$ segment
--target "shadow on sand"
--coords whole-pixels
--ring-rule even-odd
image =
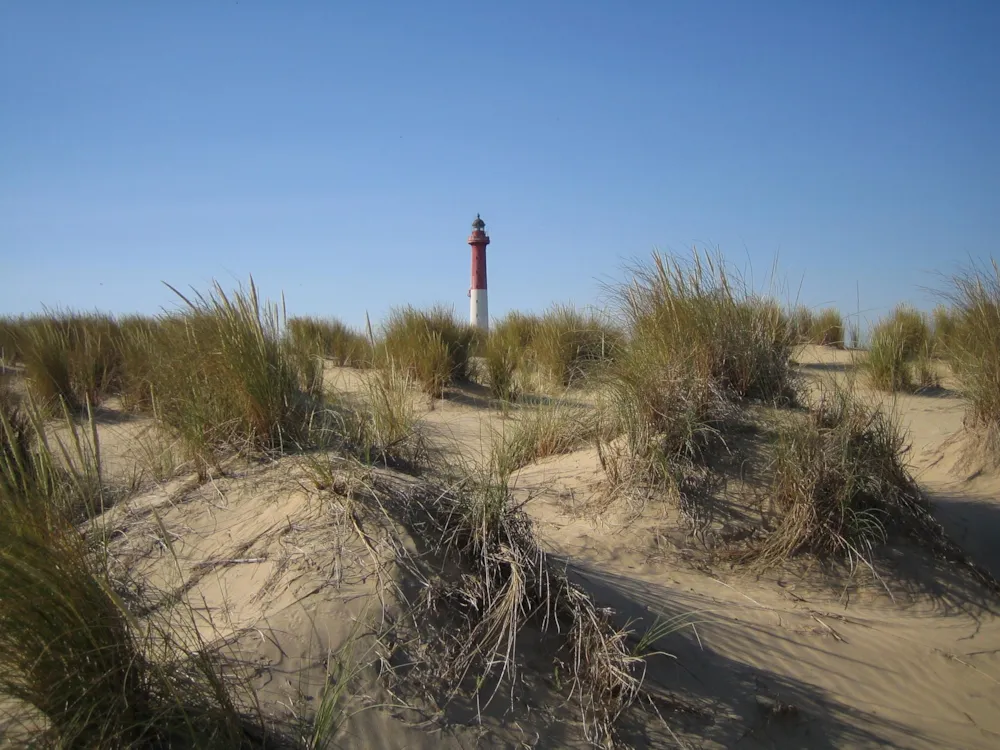
[[[673,695],[691,702],[694,711],[662,713],[666,722],[623,722],[625,737],[637,748],[721,746],[727,748],[837,748],[893,745],[906,736],[916,745],[938,746],[941,738],[924,736],[914,729],[871,711],[862,711],[837,701],[821,688],[729,657],[715,650],[688,627],[662,637],[655,646],[670,655],[651,656],[645,686],[668,702]],[[573,563],[569,565],[569,576],[588,591],[600,605],[613,607],[624,621],[638,621],[637,630],[651,627],[657,616],[664,619],[692,614],[697,621],[702,600],[686,592]],[[761,626],[734,618],[712,619],[712,642],[725,642],[738,653],[751,654],[774,648],[774,632],[765,643]],[[810,647],[798,642],[790,644],[806,659],[811,650],[826,651],[822,645]],[[850,681],[850,659],[844,656],[842,680]]]

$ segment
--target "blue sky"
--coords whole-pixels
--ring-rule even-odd
[[[1000,2],[841,1],[837,2],[358,2],[9,2],[0,3],[0,313],[31,312],[47,306],[153,313],[176,300],[161,282],[204,289],[214,277],[228,287],[252,274],[269,297],[285,292],[290,313],[336,315],[353,324],[380,317],[394,304],[445,302],[467,315],[469,222],[480,211],[493,238],[488,257],[491,312],[600,301],[600,281],[620,277],[622,261],[660,250],[685,252],[694,242],[715,247],[761,280],[776,257],[789,294],[812,306],[830,303],[875,315],[900,300],[933,304],[921,287],[938,283],[935,273],[995,252],[1000,226]]]

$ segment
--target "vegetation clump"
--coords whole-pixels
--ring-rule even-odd
[[[845,329],[842,316],[839,310],[832,308],[826,308],[814,315],[812,319],[809,335],[809,343],[837,348],[845,348]]]
[[[632,268],[633,281],[619,289],[619,299],[628,324],[630,353],[643,364],[655,365],[656,360],[692,368],[696,374],[733,397],[780,401],[789,395],[793,372],[789,363],[792,340],[787,322],[779,306],[746,287],[741,278],[725,265],[722,259],[696,253],[692,262],[686,263],[676,258],[655,254],[651,265]]]
[[[209,295],[198,294],[190,299],[178,293],[187,308],[160,321],[150,348],[149,383],[158,418],[181,438],[202,472],[227,450],[270,451],[299,447],[308,439],[306,433],[314,403],[316,379],[283,339],[281,315],[276,305],[261,302],[252,278],[248,287],[228,295],[217,283]]]
[[[492,396],[502,403],[508,404],[517,401],[523,391],[523,381],[527,353],[521,342],[520,332],[512,327],[500,325],[490,331],[484,346],[484,359],[486,380]]]
[[[560,305],[550,309],[538,320],[531,338],[531,348],[536,366],[544,379],[553,386],[562,388],[578,384],[615,358],[624,337],[615,327],[595,313],[584,313],[570,306]]]
[[[372,346],[367,336],[350,328],[339,320],[310,317],[293,317],[288,320],[288,329],[294,349],[332,360],[335,365],[346,367],[366,367],[372,363]]]
[[[905,467],[906,446],[901,428],[879,405],[865,403],[847,389],[837,389],[824,395],[818,405],[804,419],[792,414],[779,426],[769,463],[772,475],[768,485],[766,504],[775,521],[766,539],[751,555],[755,561],[766,565],[775,564],[805,551],[843,556],[854,563],[871,561],[874,548],[885,541],[890,530],[906,529],[929,513]]]
[[[748,289],[722,259],[696,253],[690,263],[655,253],[651,264],[632,268],[632,281],[616,290],[627,324],[627,344],[607,377],[607,400],[599,454],[613,486],[626,488],[637,483],[679,491],[694,464],[702,462],[712,447],[723,443],[723,427],[738,417],[740,404],[749,398],[780,404],[793,396],[793,373],[790,362],[793,332],[784,313],[775,302]]]
[[[434,398],[443,398],[445,388],[452,384],[467,381],[471,373],[473,352],[478,338],[476,330],[458,321],[452,311],[442,307],[420,310],[409,306],[392,310],[384,325],[376,356],[376,364],[401,368],[425,393]]]
[[[953,328],[949,335],[948,352],[959,387],[966,401],[966,426],[979,438],[989,454],[995,458],[1000,457],[1000,267],[995,260],[988,266],[974,266],[951,280],[949,296],[953,309]]]
[[[115,319],[104,315],[52,314],[24,320],[17,334],[17,357],[24,364],[26,378],[39,405],[51,414],[59,414],[63,404],[72,411],[79,411],[87,404],[98,405],[110,395],[118,393],[122,384],[124,366],[120,347],[121,331]]]
[[[890,316],[879,322],[872,331],[869,350],[863,362],[863,366],[875,387],[888,391],[910,391],[939,385],[939,380],[931,356],[931,332],[925,316],[914,308],[904,305],[895,307]]]

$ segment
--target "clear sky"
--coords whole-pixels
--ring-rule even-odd
[[[603,279],[619,277],[622,260],[705,243],[763,278],[776,256],[790,295],[810,305],[833,304],[875,315],[901,299],[932,305],[923,288],[960,262],[1000,252],[1000,2],[892,0],[770,1],[382,2],[181,1],[139,2],[7,0],[0,5],[0,313],[39,311],[42,306],[154,313],[176,300],[161,282],[204,289],[214,277],[228,287],[252,273],[266,295],[286,294],[290,314],[336,315],[353,324],[381,317],[392,304],[445,302],[468,315],[470,221],[480,211],[493,238],[488,254],[491,313],[544,308],[554,301],[595,302]]]

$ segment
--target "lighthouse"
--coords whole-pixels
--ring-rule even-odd
[[[471,260],[471,285],[469,293],[470,301],[470,324],[474,327],[486,332],[488,328],[487,273],[486,262],[486,247],[491,241],[485,230],[485,224],[478,213],[476,218],[472,223],[472,232],[467,242],[472,247]]]

